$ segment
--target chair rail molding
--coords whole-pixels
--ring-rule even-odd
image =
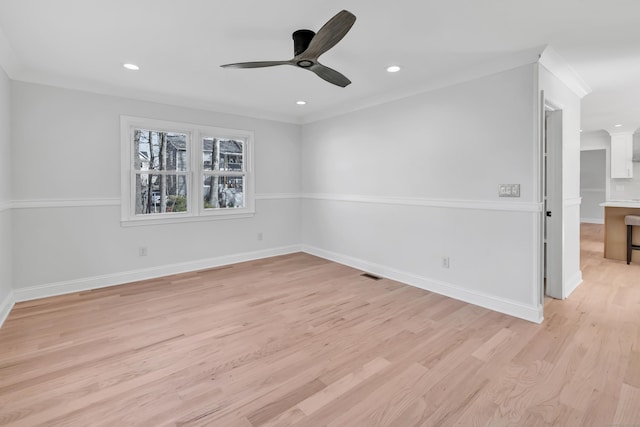
[[[468,209],[502,211],[531,212],[542,212],[542,204],[530,202],[504,201],[465,200],[457,199],[408,198],[341,194],[319,193],[304,193],[300,196],[304,199],[323,200],[362,203],[382,204],[412,206],[438,207],[460,209]]]

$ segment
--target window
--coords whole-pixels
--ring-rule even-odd
[[[253,136],[251,132],[123,116],[121,120],[122,142],[122,220],[124,225],[139,224],[151,224],[224,218],[253,215],[254,211],[252,153]]]
[[[187,159],[187,146],[188,134],[137,128],[133,128],[133,175],[132,180],[134,184],[135,198],[133,210],[135,215],[144,215],[175,212],[187,212],[189,192],[187,186],[189,171]]]
[[[233,139],[226,139],[206,136],[202,140],[202,160],[203,202],[205,209],[236,208],[244,208],[244,183],[245,179],[244,164],[244,141]]]

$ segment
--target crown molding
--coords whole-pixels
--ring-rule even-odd
[[[620,136],[633,137],[633,136],[635,132],[631,131],[623,131],[607,130],[609,131],[605,131],[612,137],[616,136]]]
[[[399,100],[408,98],[485,77],[497,74],[523,66],[537,63],[545,47],[539,46],[527,50],[506,54],[478,64],[451,72],[447,74],[430,78],[428,83],[422,85],[407,87],[401,90],[343,104],[343,105],[320,111],[303,116],[301,122],[305,124],[316,122]]]
[[[188,108],[232,116],[277,122],[281,123],[300,124],[300,120],[294,116],[268,112],[257,109],[252,109],[224,104],[173,94],[160,93],[128,87],[114,85],[83,79],[25,70],[10,76],[13,80],[25,83],[34,84],[115,97],[131,100],[148,102],[176,107]]]
[[[307,124],[406,98],[442,88],[451,86],[537,62],[541,64],[581,98],[591,93],[591,89],[572,67],[550,46],[543,46],[509,54],[442,76],[434,78],[427,84],[352,102],[339,107],[321,111],[301,117],[269,113],[258,110],[249,110],[245,107],[237,107],[184,97],[116,86],[93,81],[46,74],[25,70],[0,26],[0,66],[12,80],[63,88],[144,101],[216,112],[223,114],[235,115],[257,119],[296,124]]]
[[[576,71],[562,58],[554,48],[550,46],[546,46],[540,55],[538,62],[563,83],[575,94],[581,99],[585,96],[592,92],[592,90]]]

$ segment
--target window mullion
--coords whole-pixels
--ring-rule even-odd
[[[192,183],[191,201],[194,215],[201,215],[203,210],[202,201],[202,185],[200,181],[200,177],[201,163],[200,158],[202,155],[202,141],[201,143],[202,136],[200,131],[196,129],[191,134],[191,146],[190,163],[191,169],[189,178]]]
[[[243,176],[248,174],[246,172],[236,171],[201,171],[202,175],[205,176]]]

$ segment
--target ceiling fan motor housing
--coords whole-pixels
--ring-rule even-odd
[[[311,41],[315,35],[315,32],[310,30],[305,29],[301,29],[294,32],[292,36],[294,43],[294,56],[297,56],[305,51],[308,47]]]

